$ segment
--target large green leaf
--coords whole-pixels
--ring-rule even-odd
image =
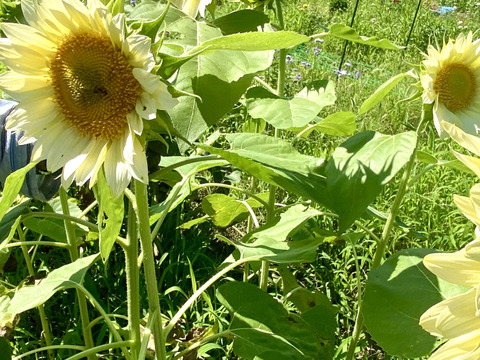
[[[358,34],[350,27],[346,25],[342,24],[333,24],[329,29],[329,31],[318,35],[318,36],[322,36],[327,35],[362,44],[385,49],[394,50],[399,50],[404,48],[404,46],[395,45],[386,39],[382,39],[378,40],[375,36],[371,37],[362,36]]]
[[[307,321],[296,315],[288,313],[281,304],[265,292],[252,284],[240,282],[230,282],[219,287],[217,291],[218,300],[232,313],[232,319],[229,331],[235,335],[233,350],[239,356],[248,360],[301,360],[316,359],[321,349],[322,343]]]
[[[444,299],[466,291],[466,288],[443,281],[426,269],[422,262],[424,256],[435,251],[428,249],[407,249],[399,252],[390,257],[383,265],[370,271],[363,302],[363,313],[367,329],[377,343],[390,355],[395,355],[404,358],[416,358],[428,355],[438,344],[437,339],[421,328],[419,321],[421,315],[429,308]]]
[[[17,291],[9,304],[7,312],[13,314],[18,314],[36,307],[44,303],[58,291],[74,287],[80,286],[88,269],[98,258],[98,254],[94,254],[77,260],[52,271],[36,285],[31,285],[24,286]]]
[[[250,84],[254,74],[265,69],[270,65],[273,58],[273,51],[242,51],[220,50],[204,55],[196,56],[180,67],[174,84],[177,89],[197,96],[182,96],[179,102],[169,113],[175,128],[189,141],[194,141],[209,127],[213,125],[230,110],[246,90]],[[167,28],[171,35],[180,34],[178,39],[171,38],[166,40],[162,51],[169,51],[168,56],[178,56],[208,40],[217,38],[222,35],[219,29],[208,26],[204,23],[198,23],[190,18],[182,18],[169,24]],[[165,57],[161,71],[167,72],[169,59]],[[186,145],[181,145],[183,151]]]
[[[261,88],[256,88],[250,89],[247,93],[246,107],[249,114],[252,118],[261,118],[275,127],[279,129],[297,128],[302,127],[313,121],[321,110],[326,106],[333,105],[336,99],[335,90],[335,86],[333,82],[324,81],[315,83],[310,87],[306,87],[299,93],[291,99],[280,98]]]
[[[64,221],[60,219],[40,218],[29,217],[23,221],[24,225],[30,230],[37,233],[48,237],[56,241],[66,243],[66,237]],[[77,226],[75,229],[76,235],[81,235],[80,230]]]
[[[323,159],[302,155],[289,144],[283,140],[260,134],[244,133],[227,135],[227,139],[231,142],[232,149],[226,150],[200,144],[199,147],[222,157],[238,168],[249,173],[258,179],[283,188],[288,191],[322,203],[326,184],[326,179],[322,172],[324,163]]]
[[[353,136],[338,147],[334,152],[326,167],[327,187],[327,193],[323,200],[326,205],[338,213],[339,218],[340,231],[345,231],[366,209],[369,204],[373,202],[388,181],[390,181],[410,158],[416,146],[417,138],[415,132],[407,132],[391,136],[377,133],[370,131],[366,131]]]

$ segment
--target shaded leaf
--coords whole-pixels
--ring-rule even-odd
[[[321,346],[315,334],[305,320],[298,316],[288,313],[279,302],[275,300],[268,294],[252,284],[240,282],[230,282],[220,286],[217,291],[218,300],[233,314],[229,331],[235,335],[233,349],[236,354],[248,360],[258,359],[273,360],[300,360],[315,359]]]
[[[447,282],[435,276],[422,264],[423,257],[436,251],[429,249],[407,249],[399,252],[390,257],[383,265],[370,271],[363,302],[363,312],[367,329],[377,343],[389,354],[407,358],[415,358],[425,356],[431,353],[438,344],[437,339],[421,328],[419,321],[420,317],[427,309],[446,298],[466,291],[468,289]]]
[[[261,26],[270,21],[268,16],[264,13],[259,11],[245,9],[243,10],[234,11],[226,15],[221,17],[214,20],[214,25],[221,29],[224,34],[230,34],[242,32],[257,31],[258,26]]]

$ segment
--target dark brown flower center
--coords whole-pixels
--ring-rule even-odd
[[[141,93],[141,86],[132,73],[133,68],[121,51],[115,48],[109,38],[100,35],[88,33],[70,34],[57,49],[55,56],[50,61],[50,75],[56,101],[67,121],[82,135],[104,140],[114,140],[123,134],[128,127],[127,114],[135,110],[135,105]]]

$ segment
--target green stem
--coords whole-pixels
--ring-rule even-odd
[[[84,339],[86,348],[94,348],[94,343],[91,331],[88,326],[90,322],[89,320],[87,302],[84,294],[82,294],[77,288],[77,295],[79,306],[81,320]],[[79,257],[74,228],[70,220],[64,219],[67,241],[69,245],[69,250],[71,262],[76,261]],[[62,187],[60,187],[59,192],[62,210],[65,215],[70,215],[66,190]],[[97,357],[89,354],[88,359],[93,360]]]
[[[105,322],[111,333],[117,342],[123,342],[124,340],[116,329],[115,325],[112,321],[109,316],[98,301],[95,298],[86,288],[73,282],[72,286],[76,288],[76,290],[84,295],[84,297],[90,301],[92,305],[100,314],[103,318]],[[126,360],[130,360],[132,359],[129,352],[127,348],[123,348],[123,355]],[[91,329],[91,325],[89,323],[88,328]]]
[[[383,258],[390,239],[391,231],[393,227],[395,219],[398,213],[400,206],[405,195],[411,172],[415,163],[416,156],[419,145],[418,137],[422,129],[426,119],[426,112],[424,108],[422,112],[422,117],[419,123],[416,131],[417,137],[417,141],[414,149],[403,173],[394,202],[387,218],[381,237],[378,242],[371,267],[376,268],[382,264]],[[345,360],[353,360],[354,358],[355,349],[363,329],[364,321],[362,310],[363,309],[362,300],[359,295],[358,306],[356,320],[352,336],[352,340],[349,346]]]
[[[154,255],[149,222],[147,188],[145,184],[139,181],[135,180],[135,190],[137,219],[143,256],[143,263],[149,307],[149,316],[155,316],[157,317],[153,323],[153,335],[155,346],[156,357],[160,360],[166,360],[166,355],[165,338],[163,334],[159,296],[156,276]]]
[[[4,248],[7,248],[19,246],[23,247],[24,246],[40,245],[49,246],[54,246],[67,249],[69,248],[69,245],[64,243],[47,241],[26,241],[24,242],[18,242],[10,243],[4,246]]]
[[[132,202],[130,200],[129,204],[127,224],[127,244],[125,249],[126,265],[127,302],[128,322],[128,327],[130,335],[130,339],[133,343],[131,350],[132,359],[137,359],[139,351],[140,343],[140,300],[139,269],[137,261],[138,255],[138,238],[137,233],[136,218]]]
[[[118,342],[97,346],[87,350],[83,351],[82,352],[68,358],[65,360],[77,360],[92,356],[101,351],[103,351],[118,348],[124,348],[132,344],[132,341],[121,341],[123,342]]]
[[[49,218],[54,218],[59,219],[66,220],[70,222],[74,222],[80,225],[86,226],[87,227],[92,230],[97,231],[98,231],[98,226],[94,224],[74,216],[63,214],[51,212],[32,212],[22,216],[22,221],[23,221],[28,218],[32,217]]]
[[[20,225],[17,225],[17,232],[21,241],[21,246],[27,268],[30,276],[34,277],[35,273],[31,259],[27,249],[25,235]],[[39,314],[46,345],[48,346],[52,346],[52,343],[50,331],[50,325],[47,319],[43,304],[37,307]],[[48,349],[48,359],[54,359],[54,353],[52,349]]]
[[[18,360],[23,358],[34,354],[40,352],[53,350],[60,349],[60,350],[65,349],[77,350],[81,351],[85,350],[85,346],[71,345],[50,345],[52,346],[48,346],[32,350],[24,353],[20,355],[13,358],[12,360]]]
[[[279,65],[277,87],[277,96],[284,97],[286,73],[286,63],[287,49],[281,49],[279,56]],[[262,260],[260,273],[259,286],[263,291],[267,291],[269,270],[269,260]],[[267,211],[267,222],[274,218],[275,210],[276,191],[277,187],[273,185],[270,185],[269,194],[269,199]],[[285,27],[281,0],[275,0],[276,8],[276,13],[280,29],[284,31]],[[275,139],[279,137],[279,130],[275,127],[274,134]]]

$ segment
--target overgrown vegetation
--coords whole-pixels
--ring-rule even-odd
[[[234,146],[237,138],[225,138],[222,134],[268,134],[289,143],[301,154],[329,160],[339,145],[353,135],[340,132],[339,137],[315,130],[305,137],[297,137],[298,130],[252,118],[257,94],[250,88],[218,122],[201,134],[198,147],[150,141],[147,149],[151,178],[148,195],[151,216],[158,221],[161,210],[156,205],[165,203],[185,173],[161,170],[183,162],[172,156],[209,157],[216,153],[229,161],[196,170],[190,188],[182,187],[178,195],[183,201],[166,214],[154,243],[154,256],[161,308],[165,319],[172,319],[184,302],[221,269],[238,259],[239,245],[254,243],[255,230],[286,213],[284,207],[291,210],[294,218],[304,215],[304,206],[319,212],[307,217],[297,228],[283,235],[288,241],[320,239],[313,261],[272,261],[265,291],[295,315],[303,312],[291,291],[300,286],[315,295],[315,305],[332,303],[336,328],[332,346],[333,352],[319,358],[346,359],[357,315],[359,299],[365,292],[365,284],[385,222],[402,180],[401,170],[384,186],[367,211],[350,222],[348,229],[341,229],[342,219],[324,204],[319,205],[299,192],[263,182],[267,176],[257,178],[219,150]],[[333,85],[337,100],[319,110],[320,119],[338,112],[352,111],[355,115],[355,134],[369,130],[392,136],[417,129],[422,117],[421,97],[411,101],[420,92],[414,77],[406,77],[380,103],[364,114],[358,114],[363,103],[388,79],[413,68],[418,71],[428,44],[440,44],[460,33],[479,30],[480,6],[473,1],[421,1],[416,20],[417,0],[360,2],[353,20],[355,2],[338,0],[292,1],[283,1],[285,29],[310,36],[326,32],[335,23],[351,25],[357,34],[389,40],[407,48],[396,51],[350,42],[334,36],[323,36],[289,49],[287,54],[276,50],[272,66],[256,74],[251,86],[278,89],[279,63],[286,54],[285,97],[290,99],[314,81],[326,79]],[[386,259],[402,249],[430,248],[445,251],[455,251],[474,239],[474,225],[466,219],[453,203],[453,194],[468,195],[477,177],[451,155],[451,147],[458,148],[451,141],[439,138],[431,121],[418,135],[418,152],[385,254]],[[176,324],[166,340],[174,359],[242,359],[234,350],[232,339],[239,334],[214,337],[230,328],[232,318],[225,300],[218,297],[218,288],[223,284],[226,294],[231,280],[253,284],[261,282],[261,258],[234,269],[202,293]],[[70,262],[66,248],[34,245],[15,246],[11,244],[0,251],[0,263],[3,274],[0,284],[0,295],[11,297],[19,284],[32,285],[56,269]],[[121,246],[116,244],[105,264],[98,260],[90,269],[83,285],[112,317],[120,335],[128,334],[125,257]],[[63,289],[42,305],[52,334],[51,345],[83,344],[78,302],[75,291]],[[46,345],[40,314],[36,308],[22,313],[14,322],[11,333],[0,333],[8,342],[14,357]],[[68,199],[71,213],[94,225],[100,215],[97,207],[82,213],[96,199],[93,191],[86,186],[69,188]],[[355,359],[408,359],[389,354],[365,331],[355,348]],[[18,197],[14,209],[25,218],[36,212],[62,212],[59,198],[46,202]],[[26,221],[15,236],[19,242],[52,240],[53,234],[44,224]],[[78,243],[82,256],[99,253],[98,233],[80,224]],[[113,342],[111,331],[103,321],[97,321],[91,328],[96,346]],[[245,208],[233,218],[225,220],[219,209],[228,196]],[[65,359],[76,354],[77,350],[62,348],[54,353],[44,352],[29,355],[28,359]],[[4,22],[17,20],[18,4],[2,2],[0,16]],[[148,304],[144,277],[140,276],[142,330],[147,326]],[[215,10],[215,19],[246,6],[242,3],[219,3]],[[7,215],[0,225],[2,239],[7,238],[16,219]],[[101,358],[124,359],[124,354],[118,349],[109,349]],[[271,8],[265,10],[273,26],[280,28],[275,11]],[[143,2],[126,3],[126,12],[132,14]],[[184,349],[210,336],[211,340],[190,351]],[[268,192],[275,193],[274,210],[265,208],[265,203],[272,204]],[[126,216],[119,237],[128,238]],[[63,220],[52,220],[47,227],[63,227]],[[441,13],[441,6],[456,7],[454,11]],[[67,243],[64,233],[53,240]],[[90,321],[99,314],[91,307]],[[263,158],[266,169],[275,168]],[[128,210],[130,200],[125,196],[124,205]],[[245,288],[246,294],[256,294],[255,290]],[[209,13],[205,22],[215,21]],[[31,264],[34,274],[25,266]],[[181,170],[191,171],[186,164]]]

